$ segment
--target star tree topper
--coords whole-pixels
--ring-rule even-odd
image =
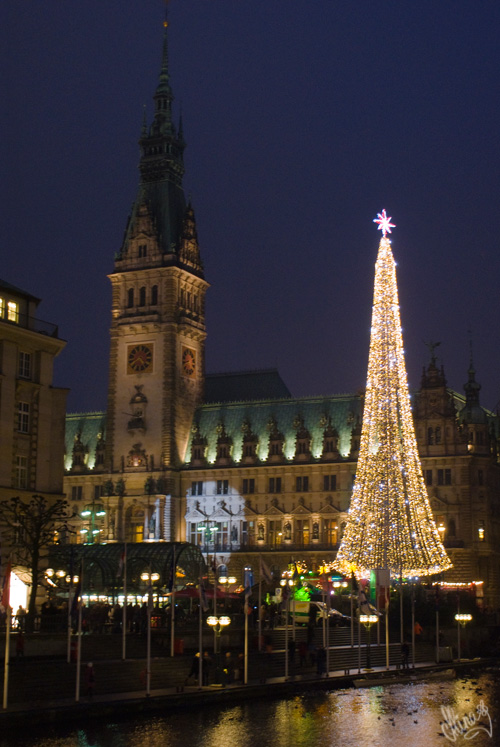
[[[381,213],[377,214],[377,218],[373,220],[374,223],[378,223],[378,230],[382,230],[383,237],[385,237],[387,233],[392,233],[391,229],[396,225],[391,223],[392,218],[387,216],[385,208]]]

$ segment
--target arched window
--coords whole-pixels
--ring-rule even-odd
[[[128,290],[127,299],[127,304],[128,308],[130,308],[134,306],[134,290],[135,289],[131,288]]]
[[[151,290],[151,305],[157,305],[158,301],[158,286],[154,285]]]
[[[146,302],[146,289],[145,287],[141,287],[139,291],[139,306],[145,306]]]
[[[435,444],[440,444],[441,442],[441,429],[440,427],[436,427],[435,430]]]

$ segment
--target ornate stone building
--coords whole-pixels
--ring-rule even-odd
[[[291,559],[304,561],[311,569],[332,560],[338,546],[349,505],[359,447],[363,402],[362,395],[294,399],[276,371],[204,375],[205,323],[204,298],[208,285],[204,277],[193,210],[185,201],[182,185],[184,140],[181,125],[173,126],[166,37],[160,79],[155,95],[155,114],[150,128],[144,126],[140,140],[140,187],[111,276],[112,306],[109,392],[107,413],[74,414],[67,416],[65,490],[75,510],[81,517],[79,535],[87,539],[91,530],[95,542],[189,540],[222,565],[240,574],[246,565],[257,569],[259,552],[277,572],[285,569]],[[423,467],[436,520],[455,566],[446,577],[462,581],[484,580],[485,598],[497,607],[500,602],[500,528],[496,518],[500,509],[499,418],[479,406],[479,388],[471,365],[464,396],[449,390],[433,355],[414,401],[414,415]]]
[[[0,500],[18,496],[29,499],[35,493],[50,497],[62,497],[62,472],[64,449],[64,429],[67,389],[52,387],[54,359],[67,344],[59,338],[57,326],[36,318],[37,307],[40,301],[29,293],[0,279]]]

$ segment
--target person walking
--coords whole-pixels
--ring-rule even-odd
[[[197,680],[199,676],[199,663],[200,653],[196,652],[195,656],[194,656],[191,664],[191,668],[185,680],[184,684],[186,685],[191,678],[191,677],[195,677]]]

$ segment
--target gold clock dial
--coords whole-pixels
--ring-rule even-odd
[[[182,351],[182,370],[184,375],[190,377],[194,377],[196,370],[196,352],[192,349],[185,347]]]
[[[127,355],[127,369],[129,373],[142,373],[150,371],[152,369],[153,359],[153,349],[151,345],[141,344],[130,346],[129,347]]]

